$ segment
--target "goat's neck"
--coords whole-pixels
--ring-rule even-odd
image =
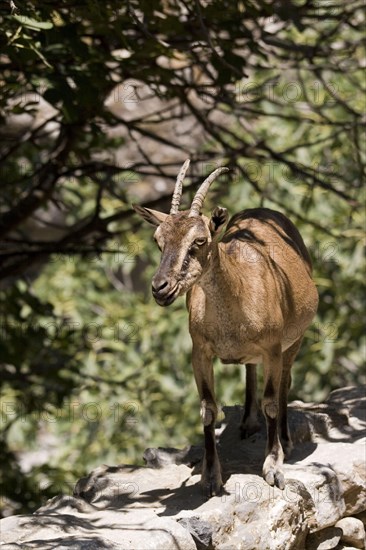
[[[219,290],[226,286],[229,281],[230,275],[227,266],[226,256],[217,243],[213,243],[209,259],[206,267],[199,284],[204,288],[212,288],[216,290]]]

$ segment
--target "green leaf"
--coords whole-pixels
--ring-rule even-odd
[[[11,17],[23,26],[31,29],[34,30],[40,31],[41,30],[49,30],[49,29],[53,28],[53,23],[49,21],[38,21],[34,19],[27,16],[21,15],[14,15]]]

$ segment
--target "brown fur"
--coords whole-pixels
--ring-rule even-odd
[[[284,478],[282,470],[284,451],[289,452],[292,446],[287,424],[287,394],[290,381],[290,370],[305,332],[317,310],[318,296],[311,274],[311,260],[300,234],[292,223],[283,214],[264,208],[246,210],[235,215],[229,222],[221,241],[219,236],[227,218],[226,210],[218,207],[209,219],[204,216],[190,217],[190,210],[169,215],[135,206],[136,211],[156,227],[155,237],[162,251],[161,264],[153,280],[153,293],[158,305],[168,305],[180,295],[187,294],[187,306],[189,313],[189,327],[193,345],[192,354],[193,370],[201,401],[201,412],[205,437],[205,456],[203,465],[202,482],[208,495],[218,494],[222,488],[221,468],[216,449],[214,430],[217,413],[212,362],[215,355],[224,363],[242,363],[247,365],[247,386],[245,411],[241,427],[243,436],[249,435],[258,428],[255,365],[260,362],[264,364],[264,391],[262,407],[267,423],[267,447],[263,475],[269,484],[284,488]]]

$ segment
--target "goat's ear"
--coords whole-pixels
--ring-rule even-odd
[[[132,206],[138,215],[139,215],[146,221],[151,224],[155,226],[159,226],[160,224],[164,222],[168,215],[164,213],[137,205],[133,204]]]
[[[210,218],[209,227],[211,234],[213,237],[219,234],[223,228],[224,224],[228,221],[228,213],[226,208],[220,207],[216,207],[213,211]]]

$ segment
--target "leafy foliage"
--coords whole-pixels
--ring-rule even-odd
[[[150,228],[141,227],[128,206],[133,199],[159,209],[167,208],[172,182],[183,159],[192,157],[191,181],[185,187],[185,202],[204,175],[220,164],[230,165],[231,177],[206,200],[208,209],[218,202],[232,211],[261,204],[284,211],[294,220],[311,249],[320,297],[319,314],[307,336],[294,369],[292,397],[322,400],[331,389],[364,380],[361,370],[365,340],[362,327],[363,274],[363,217],[365,154],[361,128],[364,107],[362,30],[365,16],[358,1],[325,3],[319,1],[275,3],[240,2],[108,1],[103,3],[87,0],[76,3],[51,1],[4,3],[1,9],[3,85],[0,96],[1,178],[0,230],[1,372],[1,485],[3,514],[32,510],[45,498],[70,489],[74,480],[101,462],[141,461],[142,450],[149,445],[180,446],[201,440],[197,399],[190,367],[190,343],[183,300],[164,311],[153,304],[147,289],[159,255],[152,245]],[[243,369],[216,364],[218,396],[222,403],[242,403]]]

